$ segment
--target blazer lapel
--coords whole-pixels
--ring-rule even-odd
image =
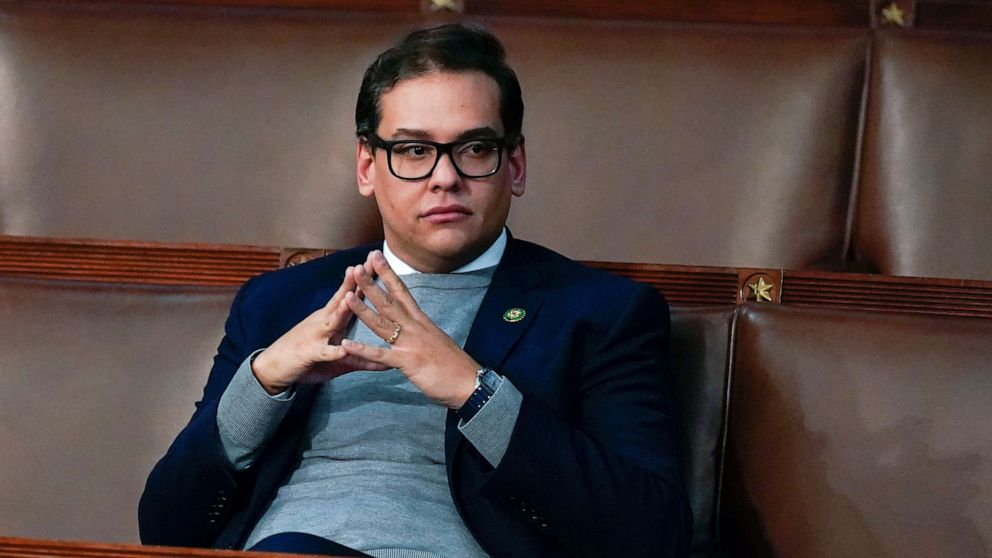
[[[519,251],[514,249],[515,243],[508,244],[503,263],[496,270],[491,284],[480,306],[465,345],[465,350],[481,364],[498,370],[515,344],[533,322],[543,302],[543,292],[537,288],[541,281],[539,270],[520,261]]]
[[[540,270],[531,262],[526,261],[519,243],[511,239],[495,272],[490,286],[484,298],[471,328],[464,348],[480,365],[505,373],[502,367],[512,349],[533,322],[542,306],[544,293],[539,287],[541,283]],[[450,474],[454,455],[463,437],[457,432],[458,415],[450,410],[447,419],[445,440],[446,456]]]

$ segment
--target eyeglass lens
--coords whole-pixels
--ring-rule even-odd
[[[475,140],[451,145],[450,152],[451,158],[457,170],[468,178],[490,176],[496,172],[500,163],[500,148],[496,142],[481,140]],[[394,144],[390,151],[391,170],[398,178],[413,179],[423,178],[431,174],[440,156],[438,148],[431,144],[416,142],[403,142]]]

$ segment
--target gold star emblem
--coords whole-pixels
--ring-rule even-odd
[[[511,323],[519,322],[524,319],[526,315],[526,311],[521,308],[512,308],[503,313],[503,317],[504,321]]]
[[[905,27],[904,11],[897,5],[896,1],[892,3],[881,11],[886,23],[895,24],[899,25],[901,27]]]
[[[431,8],[435,11],[447,10],[454,11],[459,11],[459,7],[456,0],[431,0]]]
[[[751,283],[747,285],[750,288],[755,301],[756,302],[760,303],[764,301],[772,302],[771,292],[775,285],[764,282],[764,277],[759,277],[757,282]]]

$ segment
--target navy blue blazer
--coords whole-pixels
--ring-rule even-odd
[[[478,362],[507,376],[525,397],[503,461],[494,469],[457,430],[457,414],[448,412],[445,449],[449,486],[459,513],[482,547],[492,556],[682,556],[688,551],[692,520],[679,473],[672,377],[669,365],[669,312],[664,299],[650,287],[582,266],[540,246],[511,238],[471,329],[464,349]],[[204,392],[190,421],[151,472],[139,505],[140,536],[145,544],[203,547],[239,548],[284,479],[298,465],[301,438],[316,387],[300,386],[292,407],[254,467],[234,473],[224,459],[216,423],[217,402],[239,365],[253,350],[267,346],[328,300],[341,282],[345,266],[360,264],[374,245],[334,253],[302,265],[261,275],[247,282],[237,294]],[[512,307],[526,310],[525,319],[514,323],[503,320],[504,312]]]

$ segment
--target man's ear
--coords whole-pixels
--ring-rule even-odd
[[[358,189],[361,195],[371,197],[374,193],[375,166],[374,162],[373,149],[365,138],[359,138],[357,143],[356,162],[356,173]]]
[[[508,170],[510,174],[511,184],[511,191],[514,196],[521,196],[524,194],[526,181],[526,155],[524,142],[524,138],[521,137],[518,144],[508,153]]]

